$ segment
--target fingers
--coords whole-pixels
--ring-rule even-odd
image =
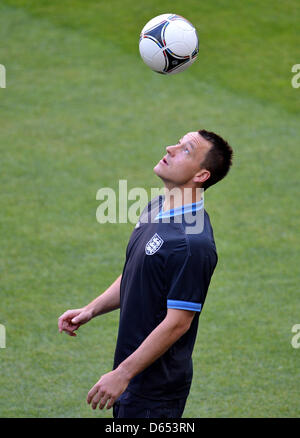
[[[70,321],[74,324],[79,324],[81,325],[86,323],[92,319],[92,314],[91,310],[82,310]]]
[[[95,409],[97,408],[97,404],[99,403],[101,399],[104,395],[105,394],[101,391],[98,391],[95,395],[92,400],[92,408]]]
[[[110,394],[106,392],[97,385],[95,385],[89,392],[87,398],[87,403],[91,405],[92,409],[96,409],[99,402],[99,409],[103,409],[108,401],[107,408],[108,410],[113,404],[115,400],[115,398]]]
[[[58,318],[58,327],[60,334],[63,330],[64,331],[71,336],[75,336],[77,335],[73,332],[79,328],[80,324],[74,324],[70,321],[81,311],[79,310],[68,310]]]
[[[110,409],[118,398],[126,389],[129,383],[129,379],[118,368],[103,375],[97,383],[92,387],[87,396],[87,403],[90,404],[92,403],[92,408],[95,410],[99,402],[99,408],[102,409],[107,405],[107,409]]]
[[[80,325],[76,324],[78,325],[69,324],[67,321],[67,323],[63,323],[63,327],[62,330],[70,336],[76,336],[76,333],[73,332],[78,329]]]
[[[81,320],[80,316],[78,316],[74,318],[70,321],[74,324],[77,324],[75,323],[80,322],[80,318]]]
[[[83,312],[81,313],[75,317],[72,318],[71,321],[72,324],[80,324],[86,322],[86,316]]]
[[[88,393],[87,399],[87,403],[90,404],[93,398],[94,397],[98,390],[98,386],[96,385],[94,385],[90,391]]]
[[[115,398],[110,398],[109,402],[107,403],[107,407],[105,408],[110,409],[111,409],[115,401]]]
[[[99,406],[99,409],[103,409],[108,401],[108,400],[112,400],[111,396],[108,394],[106,394],[102,396]]]
[[[70,318],[70,315],[72,311],[69,310],[67,311],[60,316],[58,320],[58,328],[60,332],[62,332],[64,328],[65,321]]]

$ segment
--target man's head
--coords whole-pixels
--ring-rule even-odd
[[[154,172],[162,179],[167,187],[201,187],[205,189],[223,179],[227,174],[232,163],[232,149],[226,141],[215,133],[204,130],[190,132],[183,136],[176,145],[168,146],[166,148],[167,153],[154,168]]]

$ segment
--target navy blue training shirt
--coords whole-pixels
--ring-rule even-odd
[[[196,312],[189,330],[152,364],[132,379],[127,388],[132,393],[151,399],[169,400],[188,396],[192,379],[192,354],[197,332],[199,316],[203,307],[210,281],[218,260],[214,238],[209,216],[205,210],[202,201],[164,212],[162,211],[163,197],[159,196],[150,202],[141,215],[128,243],[120,288],[120,314],[119,329],[114,361],[114,369],[138,348],[145,339],[162,321],[166,316],[168,308],[190,310]],[[193,221],[197,226],[192,226]]]

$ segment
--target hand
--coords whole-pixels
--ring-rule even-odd
[[[126,389],[129,383],[129,379],[125,375],[119,368],[118,368],[102,376],[98,382],[92,387],[88,394],[87,398],[87,402],[89,405],[92,401],[92,408],[96,409],[98,402],[99,404],[99,409],[103,409],[107,403],[106,409],[110,409],[118,398]]]
[[[72,336],[76,336],[75,330],[76,330],[82,325],[92,319],[92,312],[83,308],[81,309],[76,309],[67,311],[59,317],[58,322],[59,333],[63,331],[67,333],[68,335]]]

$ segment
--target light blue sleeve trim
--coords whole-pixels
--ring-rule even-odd
[[[177,309],[187,310],[200,312],[201,310],[201,303],[197,303],[184,301],[174,300],[167,300],[167,306],[168,308]]]

